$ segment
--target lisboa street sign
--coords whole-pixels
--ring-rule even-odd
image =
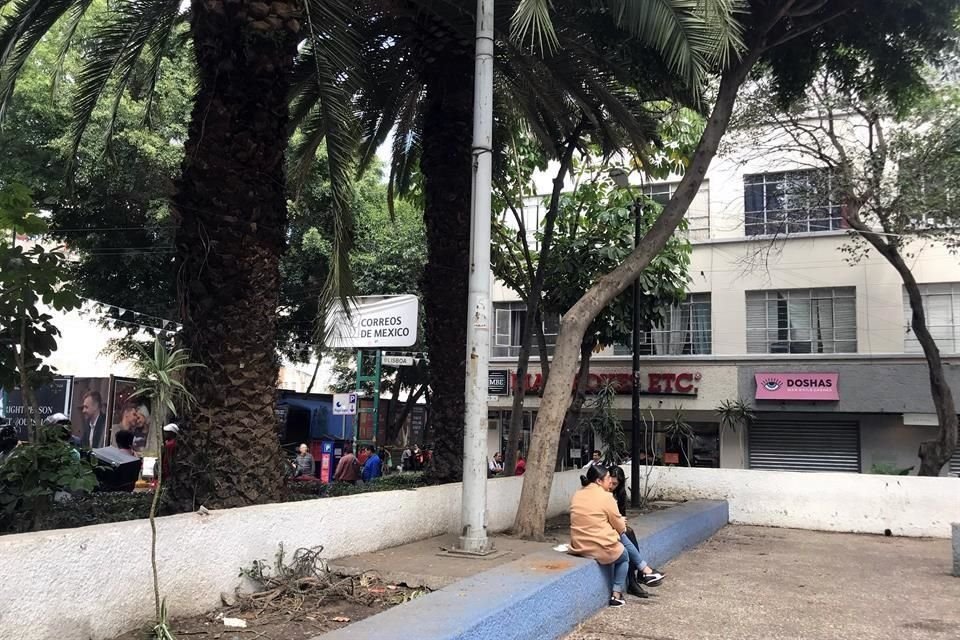
[[[415,295],[400,295],[398,296],[370,296],[354,298],[351,303],[349,315],[340,303],[336,303],[326,317],[328,332],[325,345],[330,348],[362,349],[368,348],[409,347],[416,343],[417,336],[419,301]]]

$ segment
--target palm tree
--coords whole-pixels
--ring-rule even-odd
[[[421,176],[428,258],[422,285],[431,364],[432,426],[436,479],[449,480],[459,476],[462,451],[472,144],[474,1],[397,0],[360,3],[358,22],[352,26],[361,42],[357,102],[362,134],[361,171],[393,132],[393,155],[389,178],[390,193],[407,193]],[[574,131],[583,128],[601,153],[608,153],[629,147],[641,157],[655,139],[656,119],[644,106],[647,101],[666,98],[696,104],[703,74],[714,56],[722,55],[737,40],[730,16],[731,0],[672,0],[657,2],[610,2],[613,12],[601,3],[561,0],[553,1],[554,48],[545,57],[511,38],[510,21],[516,2],[496,1],[497,30],[495,139],[506,139],[499,134],[521,123],[554,158]],[[311,107],[311,63],[303,59],[294,84],[295,116]],[[302,167],[309,163],[320,140],[307,136],[297,156]],[[620,25],[643,32],[638,39],[627,34]],[[653,11],[633,11],[634,6],[658,8]]]
[[[178,461],[188,469],[192,486],[171,487],[183,508],[202,501],[209,506],[235,506],[277,499],[282,485],[282,460],[275,429],[274,406],[277,377],[276,344],[280,257],[285,245],[287,219],[285,157],[288,142],[288,101],[291,73],[299,48],[322,41],[323,49],[315,58],[318,110],[322,110],[333,180],[350,173],[349,101],[326,71],[346,63],[351,52],[348,38],[326,38],[346,20],[352,8],[345,0],[277,0],[267,3],[245,0],[192,0],[187,9],[181,0],[118,0],[107,7],[97,0],[0,0],[0,114],[14,97],[16,76],[41,38],[62,20],[68,25],[62,51],[80,45],[89,53],[76,83],[72,135],[75,151],[95,106],[103,99],[111,99],[115,110],[124,91],[135,85],[151,91],[171,49],[190,37],[195,54],[197,87],[181,175],[174,198],[179,302],[185,347],[205,367],[189,370],[186,383],[198,403],[184,431],[184,454]],[[334,202],[342,218],[350,200],[349,180],[339,180]],[[73,42],[77,27],[84,18],[98,21],[90,42]]]

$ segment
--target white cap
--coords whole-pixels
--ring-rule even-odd
[[[56,413],[47,417],[43,422],[44,425],[50,425],[66,423],[71,423],[70,419],[63,413]]]
[[[161,429],[165,432],[179,433],[180,429],[176,423],[170,423],[166,425]]]

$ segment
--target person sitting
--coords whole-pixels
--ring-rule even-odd
[[[498,450],[494,455],[488,462],[488,472],[490,476],[501,474],[503,470],[503,459],[501,454]]]
[[[612,478],[605,466],[599,464],[588,467],[586,474],[580,477],[582,488],[573,495],[570,510],[570,553],[593,559],[605,566],[613,565],[613,579],[609,607],[620,607],[624,605],[623,595],[629,564],[629,556],[621,540],[621,535],[626,529],[625,519],[618,513],[616,503],[610,492]]]
[[[116,433],[116,445],[119,450],[128,455],[137,457],[137,454],[134,449],[134,441],[135,437],[132,431],[121,430]]]
[[[639,553],[639,545],[634,531],[627,525],[625,530],[621,537],[621,541],[630,556],[630,564],[628,570],[628,593],[637,597],[646,598],[649,594],[642,588],[641,584],[654,587],[661,585],[663,578],[663,573],[652,569],[642,558]],[[616,466],[611,469],[611,490],[617,505],[619,514],[626,519],[627,505],[626,477],[621,467]]]

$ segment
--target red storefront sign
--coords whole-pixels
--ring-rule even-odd
[[[698,372],[653,372],[649,373],[641,373],[639,377],[641,385],[640,390],[641,395],[674,395],[695,396],[698,391],[698,385],[702,375]],[[587,389],[589,393],[595,393],[603,383],[612,383],[616,386],[618,394],[632,394],[633,389],[632,374],[628,372],[617,373],[591,373],[588,378]],[[535,395],[539,393],[543,383],[541,374],[526,374],[524,388],[526,395]],[[515,393],[520,391],[516,374],[511,372],[511,388]],[[577,381],[575,380],[573,388],[576,389]]]
[[[756,390],[755,399],[760,400],[830,401],[839,401],[838,373],[755,373]]]

